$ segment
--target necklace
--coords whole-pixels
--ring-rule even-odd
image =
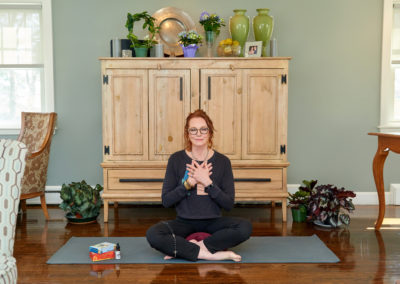
[[[209,153],[209,149],[207,146],[207,151],[205,156],[203,160],[197,159],[194,155],[192,150],[191,154],[193,159],[197,161],[205,161],[207,158]]]

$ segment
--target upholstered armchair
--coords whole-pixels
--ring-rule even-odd
[[[21,189],[21,181],[23,177],[25,166],[25,160],[27,152],[26,146],[22,143],[17,141],[2,139],[0,139],[0,283],[17,283],[17,270],[16,261],[13,256],[13,252],[15,236],[15,232],[19,201]]]
[[[45,216],[46,220],[49,220],[49,215],[47,210],[47,206],[45,198],[45,187],[47,179],[47,173],[51,142],[56,121],[57,115],[56,113],[38,113],[22,112],[21,127],[20,135],[18,141],[23,142],[27,147],[29,152],[27,156],[25,173],[22,181],[21,194],[21,207],[24,212],[26,211],[26,199],[34,198],[40,196],[41,206]]]

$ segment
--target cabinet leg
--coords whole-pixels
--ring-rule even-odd
[[[104,200],[103,205],[104,203],[104,222],[107,223],[108,221],[108,217],[109,205],[107,200]]]
[[[288,199],[284,198],[282,200],[282,220],[283,222],[287,222],[287,200]]]

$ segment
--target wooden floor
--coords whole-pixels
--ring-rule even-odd
[[[105,225],[102,220],[102,214],[98,219],[99,223],[86,225],[72,225],[67,223],[61,210],[56,207],[50,207],[51,220],[46,222],[40,207],[28,207],[27,213],[19,217],[16,230],[16,239],[14,251],[18,268],[18,283],[189,283],[363,283],[400,283],[400,206],[387,206],[385,222],[398,223],[393,225],[383,225],[381,232],[374,232],[373,227],[378,210],[377,206],[357,206],[355,212],[351,215],[352,221],[348,228],[327,230],[304,223],[292,223],[290,216],[286,225],[281,223],[281,207],[272,208],[267,205],[240,206],[233,209],[228,215],[245,217],[253,222],[253,236],[280,236],[284,235],[305,236],[316,234],[340,259],[340,263],[330,264],[244,264],[238,263],[216,264],[134,264],[108,265],[47,265],[46,260],[73,236],[81,237],[96,236],[144,236],[147,228],[158,221],[175,218],[174,211],[156,206],[125,206],[110,210],[109,224]]]

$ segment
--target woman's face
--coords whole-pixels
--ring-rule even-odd
[[[198,147],[207,146],[209,141],[209,130],[206,122],[203,118],[199,117],[195,117],[191,119],[190,118],[188,131],[189,133],[189,138],[192,144],[192,146]]]

